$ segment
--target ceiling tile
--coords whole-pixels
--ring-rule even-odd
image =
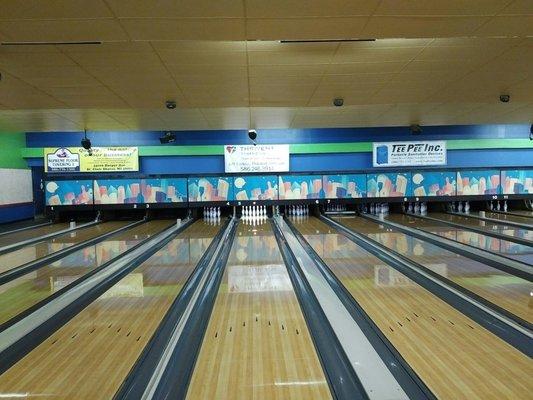
[[[380,0],[353,1],[335,0],[329,0],[325,2],[321,0],[307,0],[304,6],[300,1],[288,0],[271,0],[267,1],[259,0],[245,0],[247,16],[251,18],[274,18],[297,17],[305,17],[312,16],[316,17],[345,16],[366,16],[371,15]]]
[[[516,16],[499,16],[495,17],[475,30],[475,35],[490,36],[505,36],[509,37],[516,36],[533,36],[533,15],[518,15]]]
[[[244,17],[243,0],[219,0],[215,1],[207,0],[158,0],[156,5],[152,2],[144,0],[107,0],[107,2],[117,17],[122,18],[213,18],[217,17],[236,18],[240,18]]]
[[[426,16],[433,15],[453,16],[472,15],[493,15],[499,11],[512,0],[448,0],[444,1],[440,0],[426,0],[422,1],[402,0],[382,0],[375,11],[375,15],[384,15],[405,16],[422,15]]]
[[[114,16],[102,0],[56,0],[52,1],[30,0],[18,1],[20,0],[2,0],[0,19],[21,19],[25,20],[32,19],[52,19],[56,20],[63,19],[76,19],[81,15],[85,18],[111,18]]]

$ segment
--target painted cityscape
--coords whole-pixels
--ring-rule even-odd
[[[323,175],[322,180],[322,185],[326,199],[336,199],[357,198],[366,197],[366,174],[338,174],[336,175]]]
[[[474,170],[468,171],[457,171],[457,190],[456,188],[457,195],[491,195],[500,193],[500,174],[499,170]]]
[[[204,202],[225,201],[229,201],[233,200],[233,185],[231,177],[193,177],[188,179],[188,198],[190,202]]]
[[[388,197],[401,197],[410,196],[411,192],[411,173],[382,173],[378,174],[367,174],[367,197],[379,197],[383,198]]]
[[[501,178],[503,194],[533,194],[533,170],[502,170],[501,174]]]
[[[413,195],[418,197],[431,196],[454,196],[456,192],[456,171],[444,171],[440,172],[434,171],[417,171],[412,173]]]
[[[234,177],[233,182],[235,196],[235,200],[239,201],[254,200],[278,200],[278,175],[270,175],[268,176],[242,176]]]
[[[287,175],[285,176],[279,176],[279,199],[282,200],[305,199],[320,199],[324,198],[324,192],[322,186],[322,175]]]
[[[140,188],[140,179],[103,179],[94,181],[94,204],[133,204],[142,202],[142,198]]]
[[[47,206],[72,205],[93,205],[93,193],[92,180],[67,180],[61,181],[49,181],[45,182],[45,197]]]
[[[140,183],[140,189],[143,203],[172,203],[185,202],[187,199],[187,178],[165,178],[163,179],[142,179]]]

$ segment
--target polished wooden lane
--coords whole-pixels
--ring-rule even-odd
[[[521,216],[515,215],[496,212],[487,212],[489,211],[485,212],[485,217],[499,220],[505,223],[506,221],[511,222],[518,223],[527,224],[531,225],[533,223],[532,219],[526,216]],[[477,216],[482,216],[477,212],[472,213]]]
[[[254,227],[240,223],[230,255],[188,391],[187,399],[331,399],[328,386],[276,241],[269,223]]]
[[[0,377],[0,399],[6,393],[23,393],[29,398],[49,399],[54,398],[84,400],[111,399],[127,375],[187,279],[219,228],[199,221],[181,233],[173,240],[100,297]]]
[[[406,277],[361,248],[336,231],[314,217],[295,224],[337,277],[415,371],[439,399],[495,399],[530,399],[533,392],[533,363],[529,358]]]
[[[12,281],[0,286],[0,325],[42,300],[48,297],[65,286],[77,280],[101,265],[147,238],[170,226],[174,222],[167,220],[159,220],[146,223],[120,233],[115,236],[97,244],[79,250],[62,259],[24,275]]]
[[[508,226],[505,226],[504,220],[500,223],[485,221],[475,218],[470,218],[463,216],[441,213],[431,213],[427,216],[439,219],[439,220],[448,221],[462,225],[466,227],[474,227],[488,232],[499,233],[503,235],[509,236],[511,240],[515,237],[531,241],[533,242],[533,230],[526,229]]]
[[[392,214],[386,217],[390,221],[438,235],[465,244],[470,245],[476,248],[489,251],[529,264],[533,264],[533,247],[524,245],[471,231],[448,225],[444,223],[427,220],[403,214]]]
[[[117,221],[113,221],[99,224],[76,231],[63,234],[53,238],[44,240],[7,253],[0,256],[0,274],[16,267],[69,247],[81,242],[101,235],[124,226],[132,222]]]
[[[56,232],[65,229],[69,227],[69,223],[55,223],[57,224],[48,225],[44,226],[13,233],[0,236],[0,247],[2,247],[20,242]]]
[[[526,280],[482,263],[439,247],[435,245],[407,235],[392,228],[385,227],[361,217],[342,217],[335,219],[348,228],[363,234],[385,246],[422,265],[436,273],[452,281],[458,285],[501,307],[528,322],[533,323],[533,306],[530,293],[533,292],[533,284]]]

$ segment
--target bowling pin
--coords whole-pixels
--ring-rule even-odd
[[[504,210],[506,213],[508,209],[507,201],[504,201],[503,211]]]

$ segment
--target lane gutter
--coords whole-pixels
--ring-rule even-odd
[[[88,305],[172,240],[174,237],[193,223],[193,219],[187,219],[180,226],[174,225],[145,240],[76,281],[72,283],[0,326],[0,374],[3,373],[76,315]]]
[[[310,257],[321,274],[367,339],[375,351],[407,395],[411,399],[436,399],[436,397],[396,349],[370,317],[323,260],[289,219],[285,217],[285,222],[288,226],[304,250]]]
[[[155,370],[159,361],[163,356],[165,350],[169,344],[173,332],[180,321],[184,316],[187,307],[193,295],[197,290],[209,264],[215,253],[230,223],[230,219],[228,219],[219,230],[206,250],[170,307],[150,340],[144,349],[117,392],[114,396],[114,399],[137,399],[141,398]]]
[[[413,217],[440,223],[459,228],[463,230],[467,230],[493,237],[503,240],[510,241],[523,245],[528,246],[533,246],[533,241],[531,241],[517,237],[503,234],[495,232],[489,230],[485,230],[471,226],[465,225],[428,216],[424,216],[419,214],[409,213],[405,214]]]
[[[456,241],[422,229],[409,227],[402,224],[385,219],[381,219],[368,214],[360,214],[360,217],[370,220],[376,223],[386,225],[408,235],[433,244],[445,249],[482,263],[527,280],[533,282],[533,265],[518,261],[487,250],[482,250],[473,246]]]
[[[84,248],[101,242],[113,236],[135,227],[146,222],[146,220],[140,220],[96,237],[83,241],[77,244],[58,251],[11,269],[0,274],[0,285],[7,283],[27,273],[38,269],[46,265],[61,259],[75,252]]]
[[[531,329],[523,326],[508,317],[505,313],[501,313],[473,297],[467,295],[462,291],[444,281],[441,277],[429,272],[425,267],[421,266],[390,250],[385,248],[377,242],[347,228],[339,223],[321,215],[320,219],[330,226],[336,229],[353,242],[377,257],[456,309],[505,341],[529,357],[533,357],[533,333]]]

